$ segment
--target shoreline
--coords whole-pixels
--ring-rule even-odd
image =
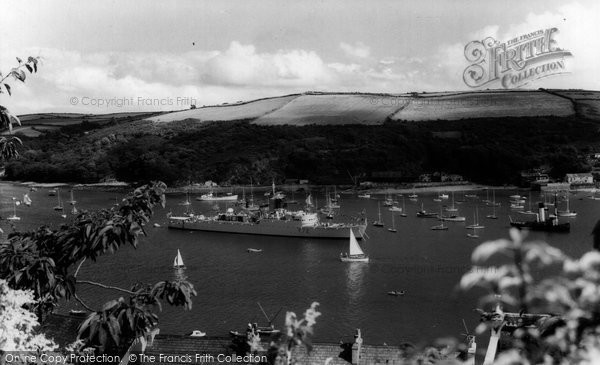
[[[344,185],[290,184],[276,184],[276,191],[292,192],[323,192],[335,186],[339,194],[372,194],[379,195],[417,193],[436,193],[467,191],[482,191],[491,189],[500,190],[521,190],[528,191],[532,189],[513,185],[487,185],[469,182],[460,183],[429,183],[395,184],[365,187],[354,187],[348,184]],[[135,185],[123,182],[92,183],[88,184],[56,183],[46,183],[11,181],[0,180],[0,184],[4,184],[42,189],[50,189],[64,187],[68,187],[76,191],[128,191],[135,188]],[[211,187],[207,186],[190,185],[175,187],[167,187],[166,195],[183,194],[202,194],[210,192],[219,193],[230,193],[240,195],[244,193],[248,194],[252,191],[259,193],[267,192],[272,190],[272,185],[249,186],[245,185],[221,186]],[[594,192],[597,188],[589,187],[571,187],[569,191],[586,192]]]

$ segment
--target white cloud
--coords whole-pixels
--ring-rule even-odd
[[[201,78],[204,82],[218,85],[223,84],[245,86],[308,86],[318,83],[326,83],[329,79],[327,67],[315,52],[303,50],[280,50],[274,53],[258,53],[253,45],[244,45],[234,41],[225,52],[217,54],[202,65]]]
[[[191,97],[196,99],[199,106],[314,90],[379,92],[397,93],[415,91],[465,90],[469,88],[462,82],[462,73],[468,64],[464,56],[464,47],[467,42],[491,36],[502,41],[542,28],[553,26],[560,28],[556,38],[559,45],[573,52],[573,57],[567,65],[572,74],[538,80],[530,87],[555,87],[599,89],[600,71],[600,37],[600,23],[596,20],[600,11],[600,3],[587,2],[584,6],[575,2],[560,6],[556,10],[529,14],[510,26],[488,25],[478,30],[463,32],[465,37],[439,46],[431,45],[431,52],[412,57],[395,54],[378,54],[363,43],[341,43],[323,55],[307,47],[265,50],[252,44],[232,40],[227,46],[202,49],[197,46],[186,52],[97,51],[93,53],[75,49],[43,48],[20,48],[14,43],[0,42],[0,64],[5,74],[16,62],[14,56],[42,55],[45,59],[37,74],[28,76],[25,84],[12,80],[13,97],[0,93],[0,102],[18,114],[43,111],[84,112],[141,111],[185,109],[188,105],[163,105],[120,108],[96,108],[79,104],[74,106],[70,102],[70,97],[127,98],[166,98]]]
[[[360,58],[366,58],[370,56],[370,48],[362,42],[357,42],[353,45],[343,42],[339,46],[348,56]]]

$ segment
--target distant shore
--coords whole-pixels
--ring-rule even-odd
[[[467,182],[443,183],[437,182],[432,183],[390,184],[381,184],[357,187],[350,185],[285,184],[276,184],[275,189],[279,191],[290,192],[321,192],[336,189],[338,193],[347,194],[374,194],[378,195],[416,193],[433,193],[486,190],[492,189],[497,190],[528,190],[530,189],[511,185],[496,186]],[[40,189],[51,189],[64,187],[76,190],[115,191],[129,191],[135,186],[125,182],[118,181],[84,184],[54,183],[46,183],[11,181],[0,181],[0,183],[17,185]],[[248,186],[244,185],[222,186],[207,186],[195,184],[193,185],[167,188],[166,194],[201,194],[210,192],[219,193],[245,194],[249,195],[251,191],[260,194],[273,190],[272,185]],[[591,187],[572,187],[571,190],[586,192],[593,192],[597,189]]]

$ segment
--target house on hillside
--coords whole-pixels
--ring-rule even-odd
[[[574,173],[572,174],[566,174],[566,176],[565,181],[570,184],[573,185],[590,185],[594,183],[594,179],[592,174],[590,173]]]
[[[520,175],[521,175],[521,185],[524,186],[541,185],[545,185],[549,183],[550,179],[548,174],[538,171],[532,170],[534,171],[522,171]]]

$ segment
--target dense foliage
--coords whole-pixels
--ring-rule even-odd
[[[369,180],[385,177],[397,181],[414,181],[420,174],[441,171],[463,175],[467,179],[484,183],[516,183],[521,170],[546,166],[554,177],[563,178],[565,173],[589,171],[584,156],[600,148],[599,124],[595,121],[566,118],[533,118],[475,119],[458,121],[404,122],[388,122],[379,126],[346,125],[342,126],[258,126],[246,121],[201,124],[185,121],[157,126],[145,121],[104,128],[97,125],[87,124],[66,127],[38,138],[26,140],[26,147],[20,159],[7,164],[7,177],[11,179],[82,182],[95,182],[107,176],[130,182],[158,179],[174,185],[211,180],[221,183],[248,184],[251,177],[255,183],[269,183],[273,177],[279,182],[286,178],[308,179],[316,183],[351,183],[350,175]]]
[[[31,291],[35,300],[30,309],[35,312],[40,321],[55,308],[61,298],[77,300],[91,312],[81,327],[79,334],[83,341],[81,346],[92,346],[100,352],[119,352],[135,338],[147,333],[157,325],[159,319],[154,312],[163,300],[168,304],[189,309],[192,305],[191,297],[196,295],[193,285],[183,277],[162,281],[155,284],[136,284],[130,289],[118,288],[91,281],[78,280],[77,273],[82,263],[88,259],[95,261],[101,255],[115,252],[123,245],[137,246],[139,236],[145,234],[144,227],[149,221],[155,205],[165,203],[164,192],[166,188],[163,182],[141,186],[123,200],[119,207],[81,213],[70,221],[56,229],[44,226],[30,232],[12,232],[7,243],[0,247],[0,279],[6,280],[10,288]],[[89,308],[77,295],[77,285],[94,285],[123,292],[129,295],[128,299],[120,298],[108,302],[100,309]]]
[[[562,251],[543,242],[524,242],[525,235],[513,228],[510,232],[511,240],[501,239],[483,243],[473,251],[472,260],[476,269],[462,277],[461,288],[468,289],[474,286],[482,286],[490,291],[490,295],[482,298],[482,305],[494,304],[499,305],[492,316],[486,317],[478,329],[479,333],[485,332],[491,327],[497,329],[503,325],[504,310],[512,310],[521,313],[549,314],[549,317],[540,319],[535,326],[523,326],[515,330],[509,338],[508,349],[497,357],[496,363],[501,364],[517,363],[522,364],[590,364],[596,362],[600,353],[600,343],[598,335],[600,331],[600,253],[595,250],[586,253],[580,258],[576,259],[568,257]],[[540,277],[534,274],[543,271],[556,273]]]

